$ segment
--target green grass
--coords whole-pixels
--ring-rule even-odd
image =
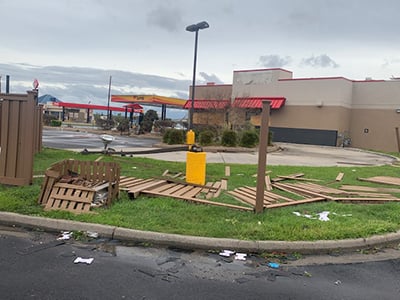
[[[0,210],[24,214],[90,222],[143,230],[199,236],[233,238],[249,240],[282,240],[286,241],[339,239],[365,237],[377,234],[389,233],[400,229],[400,203],[374,204],[348,204],[329,202],[322,202],[268,210],[261,214],[240,211],[219,207],[194,204],[170,198],[158,197],[153,198],[142,196],[132,201],[125,193],[108,209],[104,208],[95,209],[95,213],[76,215],[61,211],[45,212],[37,202],[43,178],[35,178],[32,186],[14,187],[0,185]],[[338,187],[343,184],[377,186],[366,182],[357,181],[357,177],[386,176],[398,176],[399,168],[391,166],[367,167],[314,167],[268,166],[272,177],[297,173],[304,173],[306,178],[320,179],[322,184],[328,184],[333,187]],[[171,172],[185,172],[185,163],[160,161],[145,158],[108,156],[102,160],[120,163],[122,174],[141,178],[158,177],[167,169]],[[52,163],[69,158],[83,160],[95,160],[100,155],[83,155],[66,151],[45,149],[35,157],[34,174],[42,174]],[[257,169],[255,165],[231,165],[231,175],[228,180],[228,190],[247,185],[255,187]],[[225,164],[207,164],[207,181],[215,181],[225,177]],[[330,211],[330,221],[326,222],[294,216],[294,210],[304,214],[314,214],[324,211]],[[240,204],[224,192],[217,200],[226,203]],[[339,183],[333,182],[339,172],[345,172],[344,180]]]

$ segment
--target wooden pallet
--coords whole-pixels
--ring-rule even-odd
[[[72,184],[54,183],[50,196],[45,206],[45,210],[64,210],[69,211],[75,213],[87,213],[89,212],[95,195],[95,191],[93,189],[80,186],[70,185]]]

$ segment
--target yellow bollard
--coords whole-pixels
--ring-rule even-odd
[[[190,129],[187,133],[186,138],[186,144],[191,146],[195,144],[195,133],[194,131]]]
[[[187,153],[186,168],[186,182],[194,184],[205,185],[206,167],[206,152],[192,152],[188,151]]]

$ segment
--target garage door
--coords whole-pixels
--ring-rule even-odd
[[[336,146],[337,140],[337,136],[338,132],[335,130],[324,130],[293,128],[288,128],[270,127],[269,129],[273,134],[273,142],[283,142],[303,144],[321,145],[332,146]]]

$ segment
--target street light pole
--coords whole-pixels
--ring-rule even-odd
[[[193,74],[192,82],[191,97],[191,105],[189,113],[189,129],[193,129],[193,118],[194,110],[195,90],[196,74],[197,56],[198,34],[199,30],[209,28],[209,24],[205,21],[202,21],[202,22],[195,24],[190,25],[186,27],[186,30],[190,32],[195,32],[195,38],[194,53]]]

